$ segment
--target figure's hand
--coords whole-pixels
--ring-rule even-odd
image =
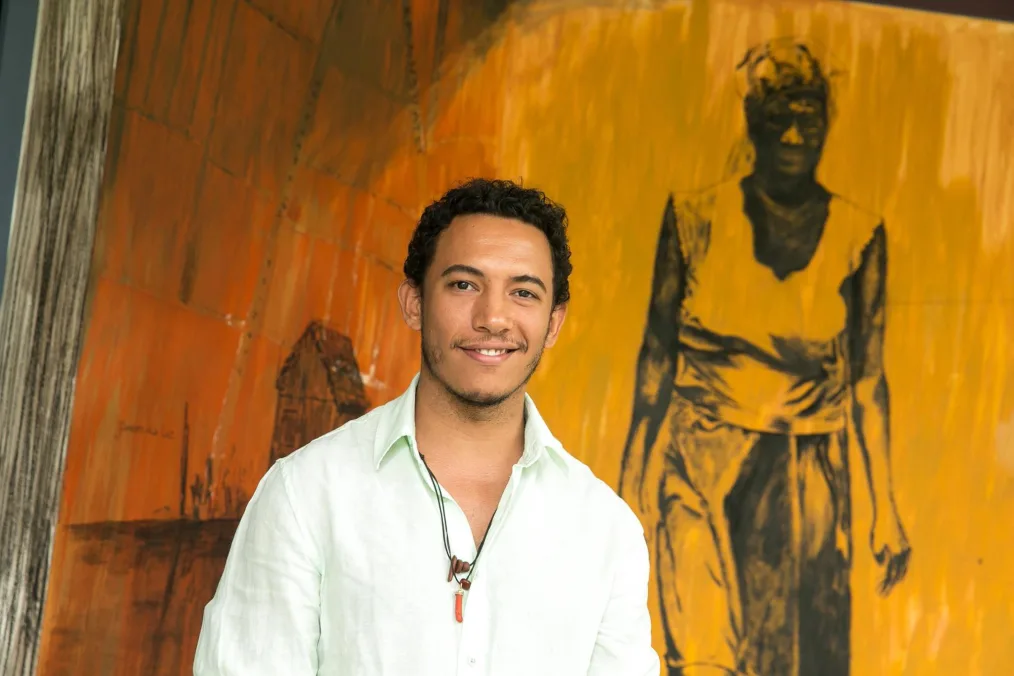
[[[879,511],[874,520],[871,536],[871,545],[874,558],[883,569],[883,576],[878,584],[878,592],[885,597],[906,575],[911,555],[911,548],[900,520],[894,509],[888,508]]]
[[[627,502],[630,507],[643,522],[652,513],[650,498],[651,498],[647,483],[642,475],[626,481],[620,484],[618,492],[619,496]]]
[[[635,427],[634,433],[628,442],[628,447],[625,456],[632,450],[630,464],[622,474],[623,479],[619,487],[619,494],[638,515],[642,520],[651,513],[651,500],[658,497],[652,494],[652,489],[657,490],[657,484],[653,486],[647,472],[645,459],[650,457],[651,448],[648,444],[646,436],[646,425],[642,423]]]
[[[642,512],[640,498],[640,482],[635,479],[625,478],[618,484],[618,496],[627,502],[631,509],[638,513]]]

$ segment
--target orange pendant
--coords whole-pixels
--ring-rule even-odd
[[[459,589],[455,594],[455,616],[458,623],[463,623],[463,603],[464,589]]]

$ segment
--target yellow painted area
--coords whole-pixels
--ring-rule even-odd
[[[543,188],[569,208],[575,267],[570,314],[560,343],[547,355],[531,389],[550,425],[574,453],[615,487],[633,399],[634,367],[646,314],[655,242],[667,193],[699,189],[748,171],[749,159],[736,66],[749,46],[774,37],[794,36],[810,41],[834,74],[834,118],[818,177],[828,188],[883,216],[888,234],[888,299],[886,367],[892,393],[891,426],[895,497],[914,552],[908,576],[886,599],[875,594],[878,571],[869,552],[869,497],[858,457],[852,460],[854,515],[852,674],[1001,674],[1014,666],[1014,538],[1014,305],[1014,171],[1009,158],[1014,142],[1014,26],[840,3],[764,3],[727,1],[620,10],[546,1],[513,20],[494,49],[469,72],[463,91],[480,88],[493,95],[506,91],[496,164],[500,173]],[[754,312],[777,316],[779,307],[755,307]],[[664,650],[656,614],[656,648]]]

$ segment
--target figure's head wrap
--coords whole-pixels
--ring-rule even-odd
[[[757,110],[771,96],[788,94],[812,96],[824,102],[826,110],[830,111],[831,95],[829,79],[820,62],[805,43],[793,39],[780,39],[767,42],[750,49],[737,67],[745,77],[745,92],[744,101],[748,115]]]

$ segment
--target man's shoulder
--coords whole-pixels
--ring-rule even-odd
[[[585,463],[561,448],[558,452],[561,462],[565,463],[568,469],[566,480],[572,491],[577,493],[583,504],[583,510],[600,523],[607,522],[613,525],[612,533],[614,537],[622,532],[629,533],[632,529],[643,534],[643,528],[637,516],[629,505],[610,484],[600,477]]]
[[[390,402],[377,407],[329,432],[318,437],[287,455],[282,459],[289,473],[303,475],[319,475],[339,470],[345,474],[367,469],[372,466],[375,443],[382,419]]]

